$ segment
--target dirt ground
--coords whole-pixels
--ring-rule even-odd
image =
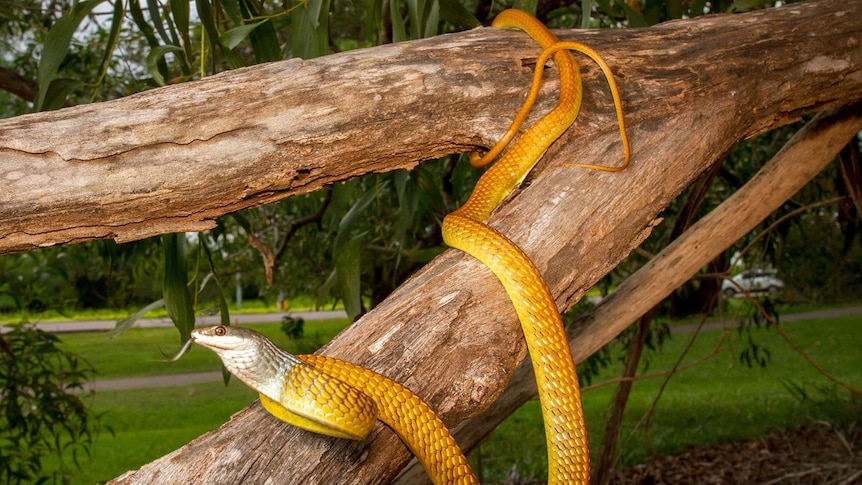
[[[851,426],[837,427],[825,422],[790,430],[780,431],[750,441],[708,445],[695,448],[660,458],[650,463],[636,466],[630,469],[617,471],[611,480],[611,484],[707,484],[759,484],[763,485],[792,484],[843,485],[862,484],[862,423],[858,422]]]

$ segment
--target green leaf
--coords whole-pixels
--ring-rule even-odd
[[[195,316],[191,296],[188,290],[187,249],[185,234],[181,233],[173,233],[162,236],[164,251],[164,270],[163,293],[166,308],[169,316],[179,331],[182,343],[189,339],[195,324]]]
[[[171,44],[171,39],[166,30],[162,21],[160,12],[161,8],[157,0],[147,0],[147,6],[151,21],[156,30],[159,34],[163,43],[167,44]]]
[[[628,6],[627,4],[621,2],[620,6],[623,10],[626,16],[628,23],[629,27],[634,28],[639,28],[648,27],[650,24],[648,20],[644,16],[644,15]]]
[[[165,86],[165,80],[159,69],[159,63],[163,58],[166,53],[171,52],[182,54],[183,51],[181,47],[173,45],[159,45],[161,46],[154,47],[147,56],[146,65],[148,71],[159,86]]]
[[[343,217],[339,223],[337,234],[333,245],[335,249],[336,253],[340,251],[339,247],[345,243],[346,239],[350,237],[351,230],[361,218],[364,212],[368,207],[376,198],[379,192],[377,189],[369,189],[354,203]]]
[[[154,310],[165,306],[165,301],[163,297],[145,306],[134,314],[122,320],[118,320],[114,328],[107,333],[107,337],[112,338],[118,336],[124,332],[145,315]]]
[[[665,9],[666,7],[667,17],[669,19],[681,19],[683,14],[683,6],[681,0],[666,0]]]
[[[479,26],[481,23],[472,13],[457,0],[439,0],[440,16],[443,20],[454,25],[472,29]]]
[[[192,42],[189,35],[189,25],[190,9],[188,0],[170,0],[171,11],[174,22],[181,38],[184,49],[185,59],[192,59]]]
[[[260,27],[253,30],[248,35],[257,63],[277,61],[282,59],[282,53],[277,34],[273,23],[266,18]],[[240,5],[244,13],[245,18],[254,19],[262,14],[258,6],[253,2],[249,0],[243,0]]]
[[[291,33],[291,49],[294,56],[306,59],[322,56],[329,53],[329,32],[328,25],[330,0],[307,0],[305,4],[293,10],[290,15],[292,28]]]
[[[218,278],[215,264],[209,246],[203,238],[201,238],[201,244],[203,247],[209,266],[211,272],[210,274],[217,288],[217,299],[220,315],[220,323],[225,326],[230,326],[230,313],[228,304],[221,284]]]
[[[417,213],[419,200],[417,183],[413,176],[414,174],[406,170],[397,170],[392,175],[397,196],[398,204],[397,218],[392,227],[392,236],[391,241],[396,247],[402,250],[406,246],[407,230],[413,222]],[[399,251],[399,260],[401,252]]]
[[[263,20],[252,24],[247,24],[238,26],[227,31],[220,35],[218,39],[219,43],[227,49],[232,49],[239,45],[242,41],[246,39],[253,30],[269,21],[267,20]]]
[[[425,4],[425,0],[406,0],[408,11],[409,30],[408,35],[410,39],[417,39],[422,37],[422,33],[421,28],[424,23],[421,19]]]
[[[90,100],[91,103],[95,101],[99,88],[104,80],[117,43],[125,15],[124,2],[116,2],[114,8],[111,26],[108,36],[100,67],[99,72]]]
[[[580,28],[587,29],[591,27],[591,15],[595,0],[582,0],[581,4],[582,16],[581,21]]]
[[[437,0],[433,0],[426,3],[423,13],[423,19],[421,37],[426,38],[431,37],[438,34],[440,19],[440,8]]]
[[[189,2],[186,0],[170,0],[171,9],[171,13],[180,36],[181,36],[185,45],[190,47],[189,30],[189,21],[190,11]]]
[[[225,57],[229,67],[232,69],[243,67],[244,63],[238,55],[231,50],[225,48],[219,42],[220,35],[215,24],[213,12],[208,0],[195,0],[199,18],[205,30],[211,45],[212,52],[214,57],[217,51],[221,51]]]
[[[222,0],[221,3],[223,9],[225,13],[234,25],[240,25],[243,23],[243,19],[241,13],[239,2],[238,0]]]
[[[67,97],[71,92],[83,83],[70,79],[54,79],[50,84],[46,92],[41,109],[43,111],[48,111],[58,109],[64,106]]]
[[[244,229],[246,233],[252,233],[251,225],[247,218],[243,215],[239,213],[233,213],[229,215]]]
[[[362,238],[358,237],[352,239],[341,247],[336,256],[336,272],[337,286],[345,306],[345,310],[351,320],[355,320],[362,312],[360,285],[360,256],[363,245]]]
[[[69,11],[52,26],[46,37],[40,58],[37,79],[39,87],[39,93],[34,107],[35,111],[42,111],[49,87],[56,76],[62,62],[65,58],[73,35],[84,18],[99,4],[105,0],[90,0],[81,3],[77,2],[73,3]]]
[[[203,247],[211,272],[210,274],[217,287],[217,299],[219,307],[220,319],[220,324],[224,326],[231,326],[229,307],[225,298],[221,284],[216,274],[216,269],[210,248],[205,239],[201,236],[200,243]],[[231,378],[231,374],[222,362],[221,367],[222,376],[224,385],[227,386]]]
[[[537,9],[537,0],[514,0],[512,6],[517,9],[522,10],[535,16]]]
[[[400,8],[398,0],[390,0],[390,17],[392,28],[392,42],[400,42],[408,40],[408,38],[403,20],[400,12]]]
[[[699,16],[704,15],[704,11],[706,6],[706,0],[692,0],[689,7],[688,11],[689,17],[693,18]]]

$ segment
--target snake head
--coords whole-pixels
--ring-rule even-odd
[[[210,349],[220,355],[224,351],[251,350],[255,347],[256,333],[244,328],[219,325],[215,326],[194,329],[191,333],[191,338],[193,342]]]
[[[219,356],[227,370],[251,388],[269,395],[278,395],[279,378],[294,365],[305,365],[293,356],[276,347],[269,339],[254,330],[238,327],[221,325],[194,329],[191,334],[191,340],[195,343],[211,350]]]

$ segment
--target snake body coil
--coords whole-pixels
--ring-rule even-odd
[[[533,17],[517,10],[505,10],[494,20],[494,27],[515,27],[526,31],[542,48],[529,96],[506,136],[478,164],[487,163],[514,136],[536,99],[546,58],[552,56],[560,74],[560,98],[557,106],[524,132],[492,167],[483,174],[465,205],[445,217],[442,229],[445,242],[479,259],[499,278],[515,307],[531,355],[539,391],[549,455],[549,484],[588,483],[590,473],[586,431],[575,369],[559,313],[547,285],[527,255],[509,239],[485,223],[494,209],[519,185],[549,147],[575,121],[581,102],[581,78],[569,49],[581,51],[595,60],[606,74],[613,95],[628,164],[629,155],[617,90],[606,64],[590,48],[574,42],[561,42]],[[478,483],[461,451],[444,424],[420,398],[396,382],[367,369],[329,357],[313,355],[295,357],[279,349],[262,335],[247,329],[219,326],[193,330],[192,340],[216,352],[231,373],[260,393],[261,403],[273,416],[309,430],[343,438],[364,439],[378,418],[397,432],[423,465],[434,483],[470,484]],[[619,168],[589,167],[615,171],[624,168]]]
[[[475,257],[491,269],[502,283],[514,305],[523,330],[534,367],[543,415],[549,458],[549,483],[586,483],[589,479],[589,452],[577,378],[571,354],[558,310],[544,280],[527,255],[505,236],[484,223],[499,204],[525,177],[552,143],[571,125],[576,117],[581,98],[580,78],[572,56],[568,51],[560,51],[553,55],[560,74],[560,100],[557,106],[523,133],[500,159],[485,172],[466,203],[443,220],[443,236],[446,243]],[[516,10],[507,10],[494,20],[494,27],[516,27],[524,29],[544,50],[559,42],[543,25],[527,14]]]

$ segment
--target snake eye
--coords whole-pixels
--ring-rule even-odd
[[[227,334],[227,329],[223,326],[217,326],[213,331],[213,333],[217,336],[223,336]]]

